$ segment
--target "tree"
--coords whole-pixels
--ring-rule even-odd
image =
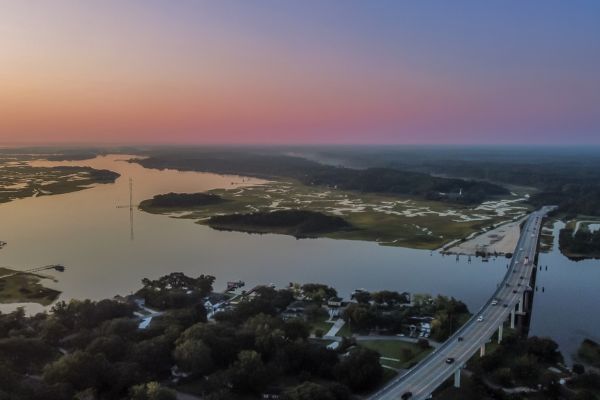
[[[353,294],[352,297],[356,301],[361,304],[367,304],[371,301],[372,297],[370,293],[365,291],[360,291]]]
[[[41,323],[41,332],[40,337],[46,342],[53,345],[57,345],[67,332],[66,327],[54,318],[48,318]]]
[[[299,318],[295,318],[284,322],[283,329],[286,338],[291,341],[300,340],[305,340],[309,337],[310,331],[310,327],[306,322]]]
[[[150,376],[157,377],[169,371],[173,363],[172,354],[172,345],[173,339],[166,335],[161,335],[153,338],[141,341],[134,344],[132,349],[131,360],[144,367]]]
[[[344,311],[342,316],[345,321],[350,323],[351,327],[356,330],[363,331],[371,329],[375,326],[377,320],[377,316],[373,310],[369,306],[361,304],[350,304]]]
[[[86,351],[92,354],[102,354],[110,361],[117,361],[122,359],[127,354],[129,345],[120,337],[116,335],[112,335],[108,336],[102,336],[95,339],[86,347]]]
[[[287,391],[284,395],[284,400],[336,400],[332,393],[324,386],[315,383],[309,382],[305,382]]]
[[[130,400],[176,400],[176,395],[173,391],[166,388],[161,387],[160,383],[154,382],[150,382],[145,384],[137,385],[131,388],[130,395]]]
[[[502,386],[507,387],[511,386],[512,380],[512,372],[510,368],[506,367],[502,368],[500,368],[495,371],[493,375],[496,382]]]
[[[394,306],[400,304],[405,304],[410,302],[410,295],[407,293],[403,293],[401,294],[395,291],[382,290],[384,291],[380,291],[372,293],[372,297],[375,302],[380,305],[385,304],[389,306]]]
[[[281,346],[284,341],[284,332],[282,329],[282,323],[281,319],[265,314],[259,314],[248,319],[244,325],[244,329],[254,335],[256,348],[263,354],[272,354],[277,348]]]
[[[306,298],[316,302],[321,303],[333,297],[337,297],[337,291],[333,288],[323,284],[307,283],[302,286],[302,291]]]
[[[194,374],[206,375],[215,369],[211,356],[211,350],[202,340],[186,340],[177,344],[173,355],[177,365],[187,372]]]
[[[246,335],[246,333],[236,329],[227,323],[221,322],[216,324],[211,324],[199,323],[190,327],[183,332],[177,341],[177,344],[187,340],[201,340],[210,348],[212,360],[216,366],[223,368],[228,366],[236,360],[239,352],[243,348],[248,348],[252,346],[254,341],[254,337]]]
[[[109,370],[110,366],[105,357],[99,354],[92,354],[82,351],[77,351],[73,353],[65,355],[53,363],[49,364],[45,367],[43,376],[45,381],[51,384],[66,383],[77,390],[83,390],[89,388],[94,388],[100,390],[104,389],[110,385],[109,378]]]
[[[369,349],[360,347],[354,350],[335,367],[334,372],[337,379],[355,391],[360,391],[372,388],[378,384],[383,375],[383,370],[379,362],[379,353]]]
[[[528,338],[527,343],[527,352],[532,355],[536,356],[541,362],[554,363],[562,361],[562,356],[558,348],[558,344],[550,339],[535,337],[536,336]]]
[[[260,356],[256,351],[245,350],[239,353],[238,359],[229,370],[229,375],[233,391],[240,393],[258,393],[264,389],[270,378],[269,373]]]
[[[37,369],[54,357],[54,350],[40,339],[20,337],[19,336],[0,339],[0,360],[6,363],[9,367],[18,372],[25,373],[32,369]]]

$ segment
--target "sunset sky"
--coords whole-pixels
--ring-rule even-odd
[[[465,1],[252,0],[178,1],[130,0],[66,1],[0,0],[0,144],[95,143],[394,143],[475,143],[600,144],[600,1]]]

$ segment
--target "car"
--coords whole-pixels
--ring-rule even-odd
[[[457,341],[458,339],[458,342],[461,342],[465,339],[462,337],[458,337]]]
[[[517,290],[513,290],[513,293],[517,293]]]
[[[447,358],[445,362],[448,364],[450,364],[454,363],[455,359],[451,357]]]
[[[498,304],[498,301],[496,300],[494,300],[490,303],[494,306]]]
[[[482,315],[480,315],[477,319],[478,322],[482,322],[484,319]]]
[[[507,308],[508,306],[507,302],[506,304],[505,302],[503,305],[504,308]]]
[[[408,391],[406,392],[401,395],[401,399],[403,400],[407,400],[412,398],[412,392]]]

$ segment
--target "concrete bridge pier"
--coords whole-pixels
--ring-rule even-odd
[[[515,312],[514,307],[510,314],[510,327],[511,329],[515,329]]]
[[[521,297],[520,301],[519,299],[518,307],[518,311],[521,315],[523,312],[523,297]]]
[[[485,355],[485,343],[481,345],[480,350],[480,357],[486,356]]]
[[[501,343],[503,334],[503,324],[500,324],[498,330],[499,328],[498,333],[498,343]]]
[[[461,374],[461,367],[454,372],[454,387],[456,388],[460,388]]]

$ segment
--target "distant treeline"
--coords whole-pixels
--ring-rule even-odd
[[[556,185],[532,196],[529,201],[535,206],[548,205],[559,205],[559,211],[567,213],[569,217],[573,217],[579,214],[600,216],[600,184],[590,184],[572,184]]]
[[[189,170],[228,174],[239,174],[266,178],[283,177],[296,179],[307,185],[321,185],[339,189],[373,193],[412,195],[439,200],[447,200],[465,203],[478,203],[492,196],[505,195],[509,193],[505,188],[491,183],[460,179],[434,177],[426,173],[401,171],[390,168],[353,169],[320,164],[303,158],[284,155],[228,152],[221,153],[181,154],[159,154],[148,158],[135,160],[146,168]]]
[[[487,181],[533,187],[538,188],[539,192],[532,195],[529,201],[533,206],[538,207],[545,205],[558,205],[560,211],[574,216],[578,214],[593,215],[600,215],[600,163],[593,161],[587,162],[583,160],[579,162],[560,162],[542,161],[538,163],[462,162],[458,161],[429,163],[421,168],[432,172],[454,176],[462,176]]]
[[[89,167],[60,167],[54,167],[60,169],[67,170],[71,168],[75,171],[81,171],[82,169],[89,174],[91,178],[100,183],[111,183],[121,176],[119,173],[110,170],[102,169],[100,170]]]
[[[360,170],[338,167],[325,167],[310,173],[303,182],[313,185],[333,186],[343,190],[350,190],[364,192],[397,194],[422,196],[434,200],[451,200],[466,203],[478,203],[491,196],[504,195],[510,193],[505,188],[491,183],[449,178],[440,178],[417,172],[403,171],[386,168],[372,168]]]
[[[573,230],[569,229],[561,229],[559,237],[559,244],[561,249],[566,255],[575,257],[579,256],[586,257],[600,257],[600,231],[591,232],[580,228],[573,236]]]
[[[156,195],[151,199],[143,202],[141,206],[145,206],[161,208],[175,208],[182,207],[180,208],[194,207],[217,204],[227,201],[218,195],[203,193],[171,193]]]
[[[555,185],[568,183],[575,184],[584,184],[596,181],[600,178],[599,163],[592,163],[558,162],[549,160],[537,163],[509,162],[487,162],[479,161],[475,162],[459,161],[438,161],[425,163],[419,168],[437,174],[466,177],[481,180],[545,189]]]
[[[351,229],[352,227],[347,221],[340,217],[336,216],[332,216],[317,212],[301,210],[280,210],[271,212],[260,212],[245,214],[235,214],[215,216],[211,217],[208,221],[209,226],[215,229],[224,230],[232,230],[253,233],[280,233],[292,235],[296,237],[311,237],[330,232],[335,232],[340,230]]]

